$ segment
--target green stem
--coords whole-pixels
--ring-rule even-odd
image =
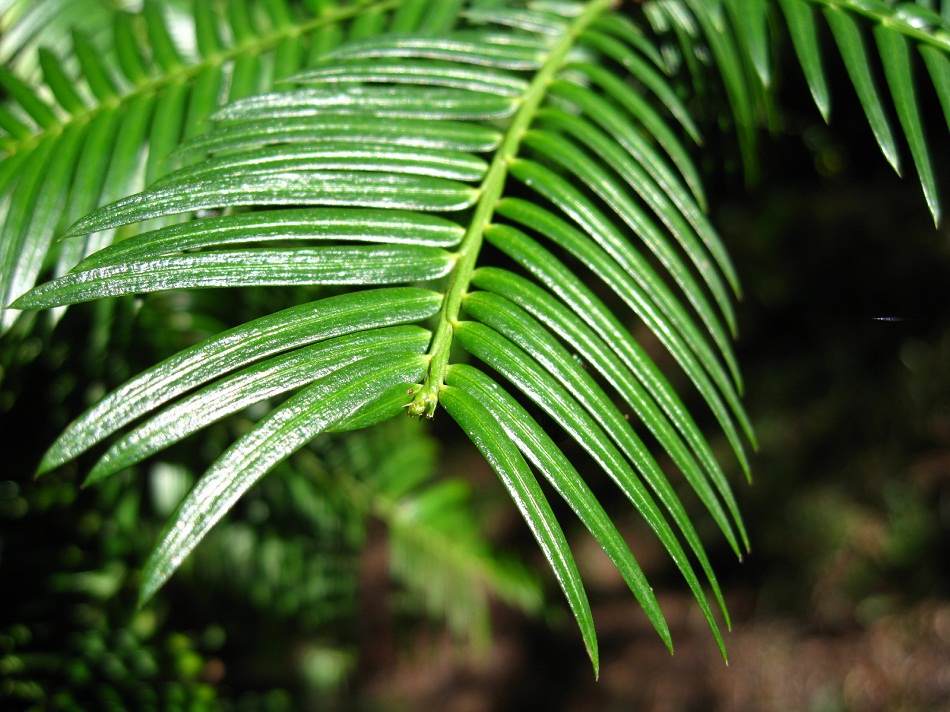
[[[422,386],[408,407],[409,415],[433,417],[448,366],[455,326],[458,322],[462,299],[468,288],[482,245],[484,232],[491,222],[495,208],[504,190],[510,162],[516,158],[524,134],[528,129],[558,72],[564,63],[568,53],[576,44],[578,38],[597,17],[616,4],[616,0],[593,0],[573,22],[558,43],[554,46],[528,88],[480,187],[480,197],[476,205],[468,228],[457,253],[457,263],[450,276],[435,332],[429,351],[429,370]]]

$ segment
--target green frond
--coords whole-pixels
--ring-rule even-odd
[[[564,534],[543,492],[516,445],[509,437],[492,412],[479,398],[466,389],[445,384],[441,388],[441,401],[444,408],[460,425],[495,471],[525,520],[548,561],[578,623],[596,674],[599,673],[599,656],[596,634],[588,600],[580,575]]]
[[[518,361],[530,362],[532,353],[537,366],[553,376],[566,391],[574,395],[578,402],[601,427],[612,433],[612,437],[627,454],[629,460],[643,469],[643,475],[657,494],[670,502],[677,515],[682,515],[681,507],[655,462],[620,410],[566,348],[527,312],[500,295],[479,291],[465,296],[463,307],[467,313],[511,341],[511,348],[520,347],[526,355]],[[699,497],[705,504],[738,555],[739,548],[719,501],[684,450],[676,435],[664,430],[663,434],[674,457]],[[658,431],[666,425],[665,418],[651,411],[650,424]],[[623,370],[618,362],[612,358],[611,365],[614,370]],[[464,330],[459,338],[465,346]]]
[[[643,478],[656,490],[700,561],[723,610],[724,606],[719,589],[702,547],[678,500],[669,488],[664,475],[618,411],[608,408],[603,410],[603,401],[598,402],[595,389],[575,394],[568,389],[578,384],[576,371],[570,380],[562,373],[556,378],[548,374],[545,368],[551,368],[551,361],[539,363],[497,331],[479,322],[462,322],[456,329],[457,338],[464,348],[502,374],[515,386],[533,400],[576,440],[608,474],[646,520],[678,566],[695,594],[724,654],[725,650],[716,624],[691,565],[667,522],[629,463],[634,463]],[[582,413],[586,406],[592,409],[601,405],[593,419]],[[594,421],[608,418],[610,422],[603,426]]]
[[[371,352],[378,354],[423,353],[432,334],[417,326],[395,326],[342,335],[262,361],[219,379],[179,400],[115,442],[90,472],[85,484],[90,484],[123,470],[216,421],[230,414],[239,412],[252,405],[304,386],[326,376]]]
[[[950,55],[950,20],[929,7],[929,3],[891,3],[861,0],[779,0],[769,22],[769,6],[762,0],[653,0],[648,17],[665,19],[666,25],[653,21],[659,31],[674,31],[682,44],[685,61],[693,62],[686,50],[700,35],[709,46],[712,63],[720,73],[747,161],[754,156],[754,127],[772,78],[770,47],[785,38],[774,30],[784,25],[810,90],[823,119],[831,118],[831,98],[825,74],[828,58],[822,56],[822,34],[830,35],[883,155],[896,171],[900,172],[900,151],[890,115],[892,106],[913,161],[931,214],[939,224],[940,208],[935,177],[926,143],[918,93],[928,78],[947,114],[946,66]]]
[[[597,642],[587,598],[566,537],[535,476],[543,476],[608,553],[666,645],[670,634],[647,580],[585,480],[607,476],[645,520],[688,583],[725,657],[720,627],[704,588],[709,587],[728,626],[728,617],[708,556],[673,482],[652,452],[664,450],[737,556],[749,543],[722,467],[670,383],[681,374],[714,415],[745,472],[752,428],[739,400],[742,383],[730,339],[737,329],[732,300],[739,289],[734,267],[705,215],[700,176],[687,147],[699,134],[677,94],[646,34],[628,20],[609,15],[611,0],[582,3],[477,4],[444,22],[456,30],[427,35],[405,31],[434,7],[419,2],[364,4],[352,24],[307,24],[321,55],[298,72],[299,54],[282,47],[294,17],[277,11],[266,47],[292,58],[268,80],[243,48],[262,33],[244,3],[232,3],[227,23],[237,45],[229,51],[216,30],[226,21],[203,10],[195,16],[198,62],[170,43],[154,8],[143,17],[149,57],[124,40],[122,77],[162,88],[127,97],[119,72],[109,71],[98,90],[128,116],[141,105],[133,125],[102,109],[78,129],[74,152],[83,152],[101,116],[101,139],[157,148],[162,158],[145,162],[148,188],[91,211],[69,227],[55,218],[67,246],[87,236],[145,224],[129,237],[92,254],[75,251],[76,265],[14,300],[13,309],[43,309],[110,296],[199,287],[331,287],[331,295],[241,324],[176,354],[129,381],[81,415],[50,448],[39,469],[45,473],[92,448],[109,445],[88,479],[96,482],[253,405],[263,416],[219,457],[176,511],[146,568],[142,599],[152,596],[245,490],[319,434],[364,428],[403,412],[432,417],[443,405],[496,470],[554,571],[597,669]],[[599,471],[583,476],[519,403],[535,402],[594,460]],[[89,184],[66,203],[85,213],[110,191],[103,167],[89,167]],[[666,352],[655,361],[630,333],[631,319],[645,326]],[[450,486],[417,493],[420,508],[453,501],[456,490]],[[72,175],[80,164],[62,157],[58,136],[38,143]],[[211,112],[207,128],[188,123],[214,105],[217,91],[233,100]],[[463,360],[483,361],[508,383],[501,385]],[[603,287],[623,305],[613,312],[593,294]],[[15,188],[36,191],[49,172],[39,167],[33,181]],[[42,106],[33,106],[33,124],[48,119]],[[329,32],[348,33],[352,41],[336,45]],[[220,67],[232,59],[229,88]],[[741,111],[751,112],[752,100],[741,96]],[[726,22],[722,12],[701,21]]]
[[[761,80],[761,71],[750,70],[748,59],[752,57],[752,52],[743,52],[736,40],[754,40],[755,30],[750,31],[757,21],[749,16],[755,13],[755,2],[747,3],[735,14],[745,19],[736,33],[729,20],[729,14],[722,0],[668,0],[671,5],[676,4],[682,5],[676,12],[670,11],[671,19],[692,13],[708,45],[725,89],[747,176],[753,180],[756,173],[757,129],[763,106],[763,95],[760,82],[749,81],[750,74]]]
[[[56,56],[62,57],[61,47],[68,42],[72,32],[77,29],[92,37],[97,46],[104,50],[109,44],[104,28],[108,27],[118,8],[128,8],[131,3],[112,0],[76,0],[64,3],[60,0],[0,0],[0,64],[12,69],[24,77],[33,75],[43,59],[37,55],[45,47],[54,47]]]
[[[898,152],[886,111],[882,105],[880,86],[882,82],[871,75],[867,58],[866,28],[870,28],[879,62],[883,69],[884,79],[922,186],[925,198],[935,223],[940,223],[940,208],[936,182],[924,136],[923,121],[917,96],[917,87],[923,74],[914,54],[922,55],[928,68],[933,87],[942,104],[946,107],[946,84],[941,80],[938,66],[947,62],[950,55],[950,20],[920,5],[903,3],[893,6],[882,3],[847,3],[836,6],[821,2],[823,13],[881,150],[894,168],[898,170]]]
[[[713,356],[711,361],[702,362],[691,349],[703,347],[699,344],[688,344],[650,303],[649,288],[641,289],[612,262],[606,258],[578,232],[547,211],[514,199],[508,199],[499,206],[500,214],[525,215],[529,225],[583,261],[626,302],[663,343],[704,397],[732,442],[737,455],[741,460],[742,445],[734,424],[739,422],[751,440],[752,430],[726,373]],[[486,232],[486,239],[515,260],[556,294],[582,291],[568,286],[576,277],[563,263],[518,229],[508,226],[492,226]],[[590,310],[594,302],[583,295],[579,301],[585,306],[577,312]],[[724,404],[724,399],[731,407],[731,414]],[[703,353],[709,354],[707,344]]]
[[[440,295],[430,291],[407,287],[357,292],[323,299],[269,315],[222,333],[175,355],[144,372],[105,398],[74,422],[47,453],[40,467],[40,472],[45,472],[73,458],[140,417],[197,387],[267,356],[346,334],[376,328],[418,322],[434,315],[439,307]]]
[[[44,265],[55,264],[54,273],[62,276],[84,257],[113,241],[114,231],[109,228],[60,246],[52,238],[91,210],[141,189],[187,160],[173,154],[183,140],[205,132],[208,117],[227,99],[233,100],[270,89],[277,80],[299,71],[342,39],[327,33],[368,8],[393,6],[392,0],[367,0],[313,14],[279,1],[252,0],[226,3],[227,14],[220,14],[216,3],[195,2],[192,8],[193,48],[177,46],[163,2],[147,0],[140,15],[119,11],[104,3],[85,0],[65,4],[69,9],[57,18],[61,3],[43,1],[31,9],[15,2],[0,17],[12,27],[0,47],[7,54],[28,53],[36,36],[59,44],[38,53],[42,85],[25,81],[32,68],[0,68],[0,89],[9,100],[0,110],[0,177],[9,172],[9,179],[0,181],[0,300],[5,306],[34,285]],[[9,328],[17,312],[4,310],[0,328]],[[82,28],[109,28],[92,39]],[[74,12],[87,12],[93,20],[75,21]],[[29,171],[14,170],[21,160],[29,165]]]
[[[673,649],[667,625],[653,593],[640,567],[614,525],[578,472],[532,417],[507,393],[494,381],[477,369],[462,363],[451,366],[447,375],[447,389],[457,388],[487,407],[522,453],[543,475],[575,512],[614,563],[669,649]]]
[[[410,384],[418,380],[425,371],[424,357],[417,355],[403,355],[398,357],[376,356],[356,361],[313,382],[272,411],[217,459],[192,489],[172,516],[158,544],[144,565],[140,602],[147,601],[175,571],[215,523],[227,512],[246,490],[278,463],[338,421],[350,416],[376,398],[379,391],[398,384]]]
[[[712,566],[684,498],[695,499],[738,557],[750,543],[725,471],[678,389],[688,391],[715,422],[747,478],[754,431],[741,402],[742,382],[732,342],[739,328],[733,300],[742,293],[736,269],[710,221],[696,153],[705,131],[734,132],[747,177],[754,178],[759,128],[772,120],[779,48],[793,50],[822,118],[831,117],[826,47],[839,57],[885,158],[897,169],[905,141],[935,221],[939,219],[938,189],[926,141],[921,93],[934,91],[950,128],[950,4],[852,0],[647,0],[616,15],[615,0],[571,2],[476,0],[237,0],[183,4],[147,0],[135,14],[99,0],[0,0],[0,329],[10,328],[21,310],[55,309],[91,300],[183,289],[253,287],[256,295],[291,287],[302,303],[258,316],[191,345],[127,381],[81,414],[49,448],[38,469],[44,474],[92,450],[100,455],[85,484],[97,483],[229,418],[240,421],[239,432],[176,508],[144,569],[141,601],[151,598],[241,497],[272,470],[304,467],[319,480],[318,445],[335,432],[358,448],[362,430],[398,417],[449,414],[492,466],[546,558],[577,623],[596,672],[599,662],[595,624],[576,562],[540,479],[559,495],[609,557],[666,646],[673,650],[669,628],[644,572],[595,494],[606,477],[650,528],[691,590],[725,658],[719,621],[730,622]],[[386,462],[370,472],[343,472],[330,486],[345,489],[355,517],[376,517],[390,530],[393,571],[425,604],[460,632],[487,620],[486,590],[528,609],[538,606],[538,587],[521,569],[490,556],[470,512],[470,491],[457,479],[432,479],[432,454],[390,445]],[[538,422],[553,422],[572,443],[562,449]],[[585,452],[585,469],[570,461],[572,451]]]
[[[440,473],[437,442],[418,422],[403,418],[344,438],[325,438],[281,464],[272,476],[259,484],[252,496],[270,507],[271,516],[251,521],[245,516],[232,517],[227,526],[213,529],[180,572],[192,586],[218,585],[241,590],[256,606],[301,631],[326,632],[328,626],[359,616],[359,560],[377,523],[386,527],[390,572],[400,600],[399,610],[444,622],[457,639],[478,649],[490,628],[488,593],[495,593],[511,605],[536,613],[543,602],[540,582],[523,564],[492,547],[485,536],[476,494],[463,478]],[[170,513],[192,479],[183,469],[163,462],[143,471],[155,492],[169,492],[162,500],[165,513]]]

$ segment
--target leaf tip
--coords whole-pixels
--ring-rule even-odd
[[[160,570],[156,570],[152,557],[151,556],[144,566],[144,579],[141,584],[137,602],[137,608],[141,609],[146,606],[165,583],[167,576],[163,576]]]
[[[939,228],[941,219],[941,208],[938,199],[932,190],[929,190],[927,185],[925,183],[924,190],[925,198],[930,212],[933,219],[935,228]]]
[[[86,222],[86,218],[83,218],[74,223],[59,237],[58,241],[61,242],[74,237],[78,237],[86,234],[90,231],[84,229],[83,226]]]
[[[57,468],[64,462],[55,452],[52,447],[43,457],[34,474],[34,479],[37,479]]]
[[[587,648],[588,655],[591,661],[595,677],[595,681],[599,680],[600,668],[599,654],[596,639],[589,641],[584,641]]]
[[[82,483],[80,488],[84,489],[98,483],[107,477],[112,473],[101,466],[101,463],[95,466],[89,473]]]
[[[720,632],[718,628],[714,630],[715,638],[725,665],[728,666],[729,662],[727,650],[724,641]],[[729,630],[731,630],[731,626],[729,626]]]
[[[832,108],[829,96],[813,92],[812,96],[816,106],[825,124],[830,126],[831,120],[831,114]]]
[[[896,148],[892,145],[879,140],[879,147],[887,162],[892,168],[898,177],[903,178],[903,175],[900,164],[900,158]]]
[[[33,294],[35,290],[30,290],[20,296],[3,309],[11,309],[23,311],[24,310],[31,310],[36,308],[32,303],[30,298]]]
[[[136,605],[137,610],[142,610],[151,600],[154,595],[155,591],[147,588],[143,585],[139,592]]]

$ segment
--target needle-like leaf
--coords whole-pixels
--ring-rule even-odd
[[[869,68],[869,60],[859,26],[851,15],[833,6],[824,8],[824,14],[831,29],[848,73],[854,86],[876,140],[889,163],[899,173],[899,158],[895,140],[884,111],[880,96]]]
[[[599,655],[596,635],[588,601],[579,573],[565,537],[544,495],[518,449],[487,408],[475,397],[466,390],[446,385],[441,390],[441,402],[448,412],[459,424],[496,472],[518,508],[552,568],[578,623],[596,674],[599,672]]]
[[[939,225],[939,210],[936,184],[924,137],[924,132],[916,94],[910,60],[910,51],[907,40],[900,34],[883,25],[879,25],[874,28],[874,34],[879,50],[888,85],[891,91],[898,117],[908,141],[909,147],[922,185],[923,191],[935,223]]]
[[[609,556],[640,603],[651,622],[672,653],[672,643],[668,627],[653,593],[639,565],[609,517],[575,468],[533,418],[507,393],[496,383],[480,371],[464,364],[456,364],[449,369],[446,383],[449,388],[458,388],[469,393],[487,408],[522,452],[570,506]]]
[[[202,343],[184,350],[144,372],[107,396],[72,423],[45,455],[39,472],[45,472],[71,459],[151,410],[194,388],[263,357],[337,336],[373,328],[417,322],[433,315],[439,308],[440,294],[413,288],[390,288],[356,292],[297,306],[263,317],[210,338]]]
[[[779,4],[784,14],[796,53],[816,106],[826,122],[830,120],[831,102],[822,59],[813,8],[811,4],[797,0],[779,0]]]
[[[155,258],[73,272],[37,287],[14,303],[14,308],[37,309],[81,302],[104,297],[186,288],[310,285],[379,285],[431,280],[446,275],[454,263],[452,255],[438,248],[409,245],[299,248],[291,250],[272,249],[219,251]]]
[[[350,416],[375,400],[380,392],[396,384],[410,384],[420,379],[425,371],[425,360],[420,356],[394,358],[387,356],[361,360],[321,378],[274,410],[223,454],[202,477],[171,517],[160,542],[144,566],[140,604],[151,598],[213,526],[234,504],[242,494],[277,464],[334,423]]]
[[[717,625],[691,565],[674,534],[653,500],[622,455],[610,442],[603,430],[585,414],[581,405],[549,375],[523,352],[498,333],[478,322],[464,322],[456,325],[456,333],[461,344],[469,351],[504,375],[555,419],[596,461],[631,501],[659,538],[692,589],[725,657],[725,648]],[[725,607],[717,584],[700,545],[688,522],[678,514],[677,518],[695,553],[700,558],[723,612]]]
[[[669,503],[679,521],[683,524],[688,520],[668,482],[624,415],[610,400],[608,396],[570,353],[528,313],[503,297],[483,292],[475,292],[466,296],[462,304],[466,311],[487,326],[493,328],[523,350],[527,354],[533,354],[538,365],[553,376],[568,392],[572,393],[624,453],[642,471],[657,495]],[[718,498],[678,441],[674,440],[671,444],[672,455],[703,503],[707,507],[735,552],[739,556],[739,546]],[[616,371],[619,365],[615,362],[613,366]],[[693,542],[699,543],[694,535]]]
[[[322,378],[371,353],[377,355],[392,354],[423,353],[432,334],[416,326],[397,326],[344,335],[260,361],[240,371],[224,377],[178,401],[125,435],[110,448],[91,471],[84,484],[89,485],[130,466],[163,449],[227,415]],[[401,407],[407,399],[404,388],[398,393]]]

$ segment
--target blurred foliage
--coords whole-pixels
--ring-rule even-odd
[[[213,652],[222,645],[222,632],[214,624],[197,631],[176,631],[167,624],[167,609],[135,610],[135,560],[145,554],[155,532],[143,510],[143,489],[126,476],[99,490],[79,493],[67,476],[37,482],[6,480],[0,486],[0,521],[3,525],[2,571],[5,583],[5,603],[0,620],[0,704],[6,709],[81,710],[124,710],[128,709],[203,710],[219,709],[209,675]]]
[[[77,488],[83,462],[34,481],[30,476],[44,446],[72,414],[117,384],[139,365],[193,343],[262,307],[260,299],[291,301],[302,295],[276,290],[239,290],[225,298],[213,292],[158,294],[144,300],[117,300],[72,310],[54,331],[41,329],[25,337],[12,332],[0,344],[4,378],[0,386],[0,423],[11,462],[0,483],[0,573],[6,600],[0,616],[0,708],[32,710],[288,710],[313,705],[331,709],[343,705],[362,654],[360,634],[367,605],[377,605],[379,595],[393,601],[389,615],[410,630],[423,620],[440,621],[470,655],[485,649],[490,628],[488,598],[491,592],[523,610],[539,611],[542,603],[539,579],[509,555],[501,555],[484,539],[483,507],[477,506],[470,484],[439,475],[436,443],[417,422],[400,419],[368,431],[321,437],[261,482],[211,534],[159,599],[140,611],[135,608],[140,567],[170,514],[224,441],[232,439],[257,418],[254,409],[218,424],[198,442],[184,442],[155,461],[88,489]],[[391,579],[379,592],[367,584],[364,557],[380,541],[386,542]]]

